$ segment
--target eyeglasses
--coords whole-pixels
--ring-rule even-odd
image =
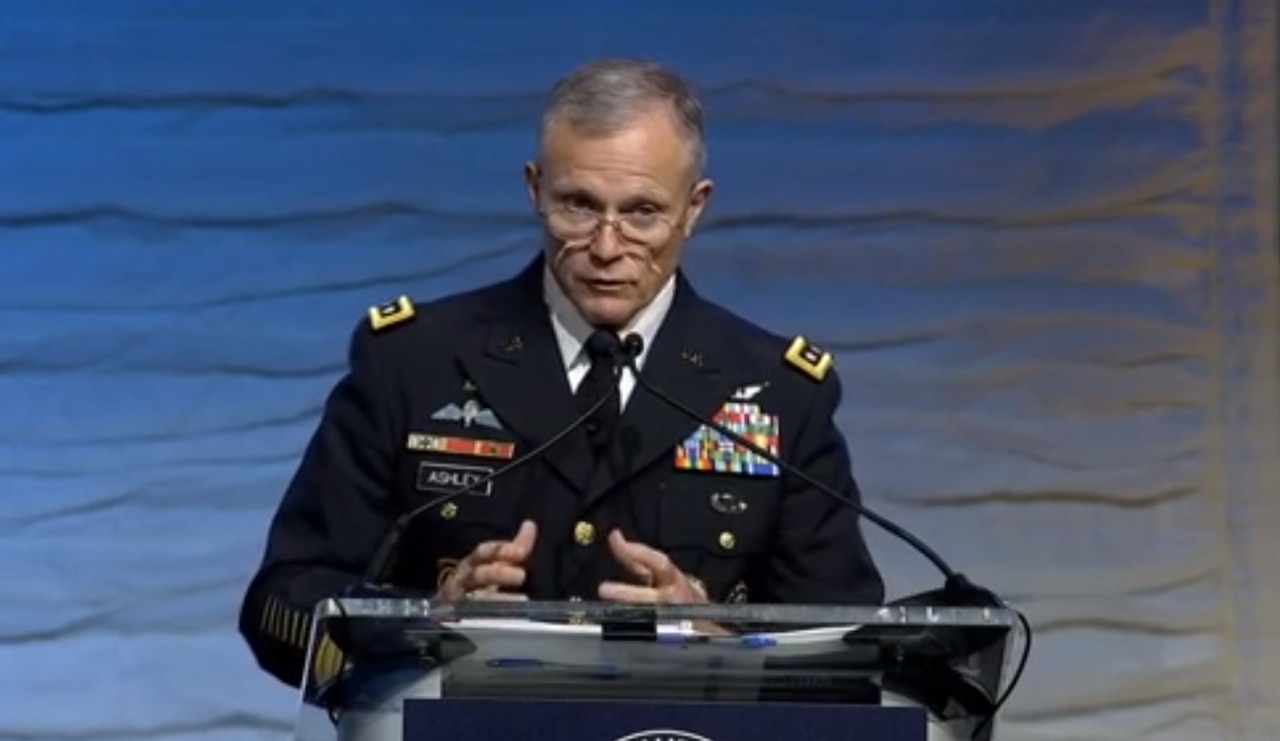
[[[572,206],[558,206],[541,209],[548,228],[555,237],[568,241],[581,241],[594,239],[607,227],[612,227],[619,239],[634,244],[651,245],[660,244],[670,238],[676,226],[665,215],[650,211],[631,211],[612,218],[594,209]]]

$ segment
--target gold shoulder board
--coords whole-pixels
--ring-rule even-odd
[[[415,314],[415,309],[410,299],[403,295],[394,301],[380,306],[371,307],[368,311],[369,320],[372,330],[377,331],[402,323],[412,318]]]
[[[834,366],[833,356],[810,342],[802,336],[795,336],[784,355],[785,361],[817,381],[822,381]]]

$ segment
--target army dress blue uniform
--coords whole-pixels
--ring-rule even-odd
[[[371,311],[352,336],[348,372],[332,390],[319,425],[271,523],[265,555],[241,605],[240,630],[263,668],[287,684],[300,683],[311,610],[326,597],[338,595],[359,580],[393,519],[509,462],[558,433],[578,415],[542,293],[542,257],[506,282],[415,307],[407,298]],[[617,422],[608,463],[599,465],[581,428],[526,465],[422,514],[403,537],[390,583],[432,593],[480,542],[511,539],[525,518],[538,522],[538,534],[523,591],[533,600],[593,599],[602,580],[629,581],[605,542],[611,529],[668,554],[682,571],[700,581],[712,601],[808,604],[880,604],[884,585],[861,536],[857,514],[846,504],[777,470],[775,466],[731,444],[638,386]],[[780,338],[699,297],[682,274],[677,274],[674,300],[647,354],[642,373],[648,382],[701,413],[778,451],[782,458],[851,498],[858,498],[844,439],[833,421],[842,390],[829,355],[802,340]]]

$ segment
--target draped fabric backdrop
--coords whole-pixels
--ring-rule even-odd
[[[1280,739],[1280,618],[1277,472],[1276,11],[1274,0],[892,0],[706,3],[484,3],[131,0],[0,0],[0,631],[0,739],[243,741],[281,737],[294,713],[292,695],[257,670],[233,628],[241,590],[257,561],[268,519],[343,362],[347,334],[368,305],[408,292],[424,300],[507,276],[530,257],[534,224],[519,181],[543,91],[559,74],[596,55],[639,54],[671,62],[700,85],[710,109],[712,173],[722,185],[686,263],[704,293],[782,333],[802,332],[836,351],[848,390],[840,416],[869,503],[911,527],[969,573],[1020,604],[1039,628],[1033,663],[1003,722],[1007,739]],[[904,545],[870,533],[894,595],[936,586],[938,577]]]

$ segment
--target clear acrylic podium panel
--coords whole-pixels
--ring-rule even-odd
[[[929,738],[966,738],[975,719],[969,709],[994,701],[1002,691],[1023,640],[1015,612],[997,609],[913,606],[657,605],[575,602],[488,602],[434,603],[425,599],[330,599],[316,608],[294,736],[297,741],[401,741],[402,708],[406,700],[452,698],[729,702],[738,703],[781,702],[924,705],[930,708],[930,722],[942,730]]]

